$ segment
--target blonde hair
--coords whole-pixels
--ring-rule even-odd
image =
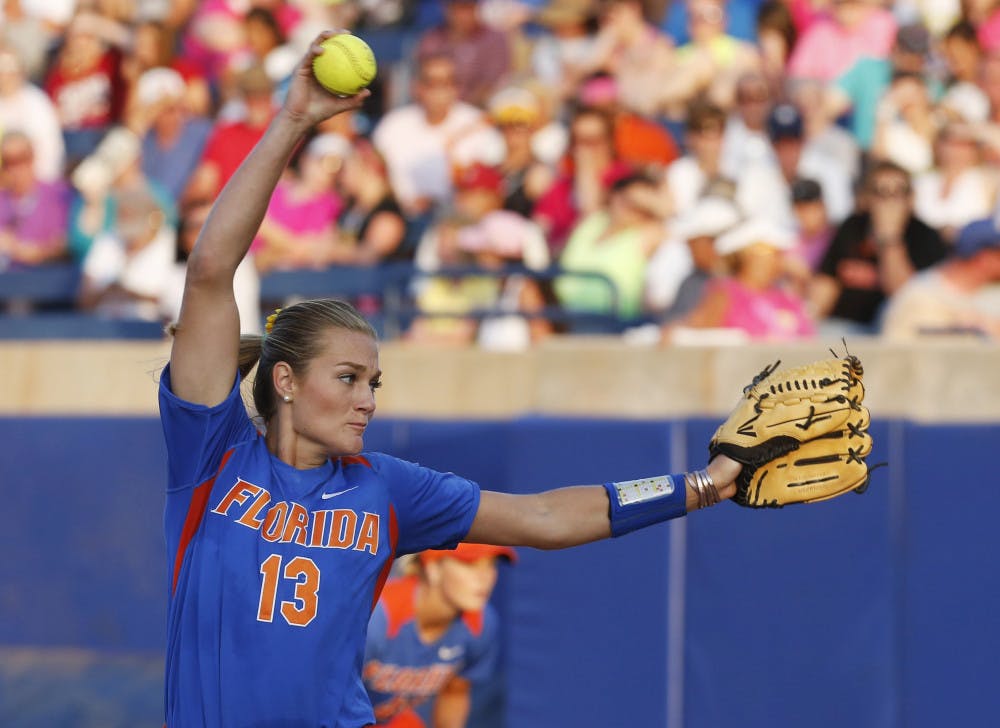
[[[377,333],[368,321],[349,303],[334,299],[315,299],[297,303],[281,309],[269,319],[268,331],[264,336],[244,335],[240,340],[238,365],[241,379],[245,379],[256,365],[257,370],[252,389],[254,406],[265,424],[275,412],[276,404],[272,376],[273,366],[280,361],[286,362],[297,375],[303,375],[312,359],[320,354],[322,335],[327,329],[336,328],[358,332],[377,340]]]

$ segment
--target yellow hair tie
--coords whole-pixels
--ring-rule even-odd
[[[265,329],[265,333],[268,334],[272,332],[276,318],[282,310],[280,307],[271,314],[266,318]]]

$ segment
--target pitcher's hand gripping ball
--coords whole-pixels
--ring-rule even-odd
[[[321,43],[325,51],[313,60],[313,73],[321,85],[332,93],[343,96],[353,96],[369,85],[376,76],[377,66],[373,50],[360,38],[348,33],[341,33],[328,38]]]
[[[778,371],[779,361],[760,372],[744,390],[744,396],[725,422],[717,430],[709,445],[711,456],[723,454],[745,464],[737,481],[738,490],[733,500],[746,507],[780,507],[792,503],[807,503],[829,499],[848,491],[865,492],[871,471],[864,460],[873,447],[869,433],[870,415],[864,404],[863,368],[858,358],[849,354],[843,357],[824,360],[800,367]]]

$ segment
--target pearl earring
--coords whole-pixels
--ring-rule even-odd
[[[292,403],[292,396],[287,394],[283,396],[283,401],[287,403]]]

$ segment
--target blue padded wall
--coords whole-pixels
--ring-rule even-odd
[[[910,728],[995,725],[1000,719],[1000,691],[996,688],[1000,673],[1000,620],[996,617],[1000,600],[1000,569],[996,563],[1000,549],[1000,530],[997,526],[1000,498],[996,465],[992,457],[1000,443],[1000,425],[940,427],[905,424],[902,494],[904,548],[902,562],[904,593],[900,606],[903,642],[899,658],[903,679],[903,726]]]
[[[889,523],[890,491],[886,468],[876,470],[865,495],[848,494],[828,502],[775,509],[748,510],[730,502],[709,513],[697,513],[688,518],[686,613],[685,725],[693,727],[806,726],[813,728],[886,728],[897,725],[897,693],[895,577]],[[705,461],[705,447],[718,423],[695,421],[689,426],[689,462],[696,467]],[[868,463],[887,460],[888,424],[875,422],[872,428],[875,449]]]
[[[776,511],[748,511],[731,504],[619,539],[554,553],[521,549],[521,563],[503,571],[494,601],[504,622],[504,670],[477,705],[471,728],[523,728],[637,726],[644,728],[772,728],[776,726],[912,728],[994,724],[1000,711],[995,654],[1000,632],[994,613],[1000,601],[1000,572],[991,562],[1000,549],[1000,531],[994,526],[1000,495],[989,454],[1000,441],[1000,425],[952,426],[875,421],[873,462],[887,460],[866,494]],[[0,725],[23,727],[61,725],[108,728],[155,724],[163,710],[157,656],[162,651],[166,594],[162,525],[164,455],[159,422],[150,418],[0,418],[0,473],[5,510],[0,542]],[[507,422],[374,421],[368,447],[473,478],[487,488],[517,493],[654,474],[703,465],[713,421],[649,422],[529,417]],[[682,600],[684,619],[683,644],[667,632],[671,598]],[[667,662],[679,654],[680,668],[670,673]]]

